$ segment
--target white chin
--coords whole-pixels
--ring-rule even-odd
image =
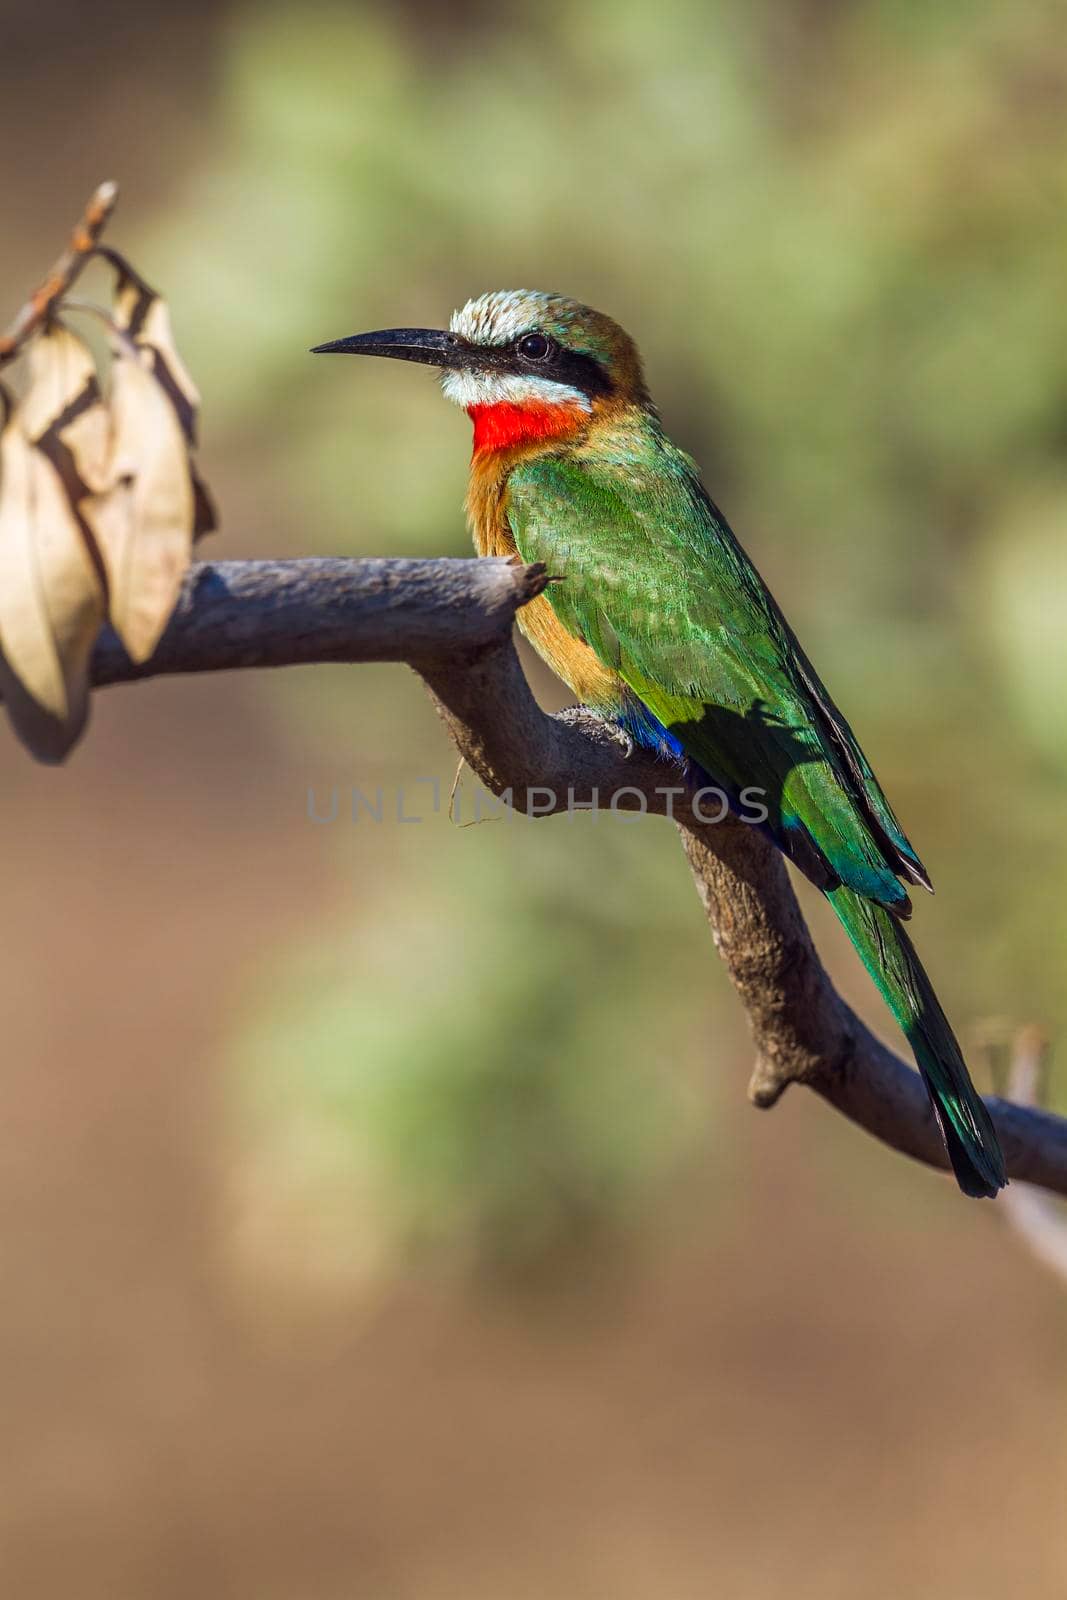
[[[527,405],[579,405],[586,411],[591,410],[591,403],[582,391],[571,386],[524,375],[483,373],[447,370],[442,375],[442,390],[446,397],[464,409],[502,404]]]

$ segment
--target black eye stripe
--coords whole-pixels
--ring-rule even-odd
[[[571,351],[551,340],[549,354],[535,361],[518,353],[519,340],[513,340],[504,345],[484,345],[461,340],[469,354],[470,370],[506,373],[527,376],[536,375],[577,389],[591,399],[612,393],[612,381],[605,367],[591,355]]]
[[[612,392],[612,381],[606,369],[592,356],[567,350],[559,347],[553,360],[544,363],[545,370],[554,380],[579,389],[591,399]]]

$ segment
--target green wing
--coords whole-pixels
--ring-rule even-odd
[[[842,883],[867,897],[906,912],[907,896],[898,876],[925,883],[926,876],[843,717],[834,706],[761,578],[706,494],[689,459],[660,436],[646,439],[641,457],[598,460],[548,456],[517,468],[509,477],[506,509],[523,560],[544,562],[565,581],[550,586],[548,597],[561,622],[621,676],[637,699],[711,778],[738,800],[743,789],[762,789],[770,831],[781,848],[823,889]]]
[[[970,1081],[959,1045],[898,919],[909,907],[899,876],[925,883],[924,870],[897,822],[850,730],[830,699],[762,581],[699,484],[693,464],[656,433],[635,442],[631,434],[616,458],[549,457],[514,470],[508,482],[507,512],[519,551],[528,561],[541,560],[565,580],[547,591],[563,626],[586,641],[692,760],[738,800],[746,787],[762,789],[770,831],[781,848],[822,887],[916,1054],[960,1185],[968,1195],[992,1195],[1006,1181],[1003,1158],[987,1111]]]

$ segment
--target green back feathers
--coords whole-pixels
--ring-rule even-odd
[[[525,560],[540,560],[565,578],[549,590],[550,601],[565,628],[583,638],[680,742],[690,757],[736,795],[745,786],[763,787],[775,841],[823,888],[841,881],[863,894],[905,910],[908,897],[896,874],[923,881],[922,869],[843,718],[816,677],[760,577],[705,494],[688,457],[668,443],[650,419],[608,448],[545,457],[520,465],[508,480],[507,512],[519,549]]]

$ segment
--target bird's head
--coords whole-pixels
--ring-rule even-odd
[[[386,356],[440,367],[444,394],[469,412],[475,424],[475,451],[518,447],[583,431],[597,414],[623,406],[649,404],[635,343],[614,320],[571,299],[539,291],[495,291],[470,301],[452,316],[449,331],[401,328],[355,335],[317,347],[315,352]]]

